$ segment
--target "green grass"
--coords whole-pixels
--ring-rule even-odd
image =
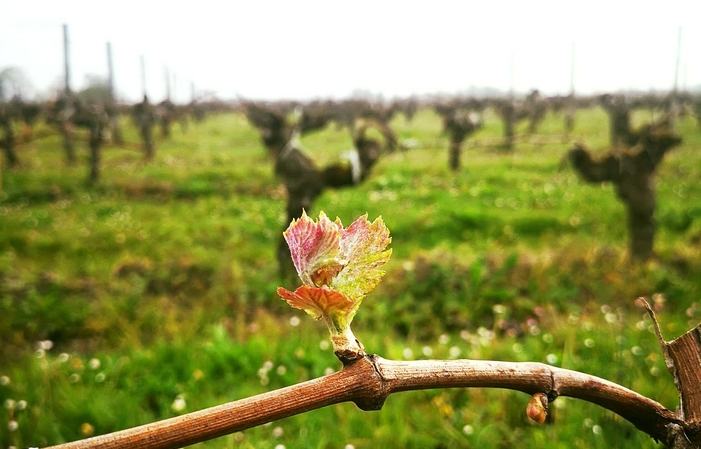
[[[123,429],[297,383],[339,368],[322,325],[287,307],[275,294],[276,286],[296,287],[278,279],[274,247],[283,228],[285,192],[276,180],[258,135],[239,114],[222,114],[183,130],[175,125],[170,140],[158,142],[155,161],[145,164],[137,150],[106,147],[101,181],[96,187],[86,186],[87,163],[65,168],[60,138],[46,137],[20,148],[21,168],[3,171],[0,198],[0,372],[0,447],[42,446]],[[544,362],[586,372],[620,383],[673,408],[677,406],[676,392],[645,314],[633,302],[638,296],[660,294],[659,315],[667,340],[698,324],[701,267],[701,166],[701,134],[688,117],[677,126],[685,142],[666,157],[657,174],[657,259],[638,267],[627,264],[625,211],[610,185],[587,185],[561,160],[575,139],[604,154],[608,135],[607,116],[599,109],[579,111],[574,135],[564,138],[562,117],[548,116],[537,136],[521,136],[513,153],[497,149],[502,127],[495,115],[487,114],[484,128],[468,139],[463,150],[463,169],[455,174],[448,169],[447,141],[436,114],[422,109],[409,124],[400,116],[391,124],[402,139],[418,138],[420,148],[383,156],[367,181],[356,187],[325,192],[313,206],[312,217],[322,210],[348,224],[363,213],[383,216],[393,236],[393,253],[384,281],[364,302],[353,327],[367,349],[386,358],[470,358]],[[651,439],[611,413],[581,401],[557,399],[553,424],[534,426],[525,419],[526,394],[489,390],[448,390],[403,393],[391,396],[380,412],[362,412],[350,403],[333,406],[205,443],[201,447],[392,447],[547,447],[566,448],[657,447]],[[333,126],[303,138],[304,147],[322,164],[333,160],[352,144],[347,132]],[[124,120],[125,139],[138,148],[137,132]],[[182,412],[171,407],[180,395],[186,403]],[[13,432],[5,425],[12,420],[19,426]],[[88,157],[84,141],[79,155]],[[636,124],[648,116],[636,114]]]

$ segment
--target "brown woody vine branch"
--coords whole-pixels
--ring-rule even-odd
[[[682,429],[684,424],[674,413],[656,402],[617,384],[591,375],[538,363],[467,360],[437,361],[394,361],[375,356],[364,356],[336,373],[285,388],[177,417],[109,434],[57,446],[54,449],[117,448],[154,449],[159,448],[176,448],[211,439],[326,406],[343,402],[353,402],[363,410],[380,410],[387,396],[396,392],[426,389],[480,387],[512,389],[529,394],[544,393],[550,401],[559,396],[567,396],[588,401],[615,412],[655,439],[670,442],[670,428]]]

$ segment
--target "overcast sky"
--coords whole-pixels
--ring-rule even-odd
[[[678,83],[680,88],[701,86],[701,0],[631,1],[624,0],[554,1],[364,1],[341,2],[304,0],[284,1],[196,1],[122,0],[117,2],[62,0],[0,0],[0,71],[9,67],[21,68],[32,85],[32,94],[47,95],[50,89],[64,84],[63,24],[68,24],[71,86],[75,91],[85,87],[88,76],[108,77],[106,42],[111,42],[117,92],[124,101],[137,101],[142,94],[140,58],[143,54],[146,70],[146,89],[153,102],[165,99],[165,70],[169,70],[174,101],[189,102],[192,82],[198,92],[213,91],[221,98],[278,99],[344,98],[359,90],[390,97],[429,93],[458,93],[476,85],[523,92],[536,88],[548,94],[569,93],[574,53],[574,90],[584,94],[624,89],[669,90],[674,86],[680,28],[682,32]]]

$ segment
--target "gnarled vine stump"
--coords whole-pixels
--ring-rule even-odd
[[[437,105],[434,110],[443,118],[443,130],[449,135],[449,168],[455,172],[460,169],[461,147],[464,140],[470,135],[482,127],[482,122],[481,117],[477,112],[459,108],[455,106],[445,105]]]
[[[306,132],[326,125],[326,121],[312,120],[305,120],[303,113],[297,123],[288,123],[282,112],[250,103],[245,105],[244,111],[248,119],[260,132],[264,144],[273,158],[275,174],[281,179],[287,191],[286,218],[283,231],[293,219],[301,218],[303,210],[309,211],[316,198],[327,188],[338,188],[355,185],[364,180],[382,152],[382,145],[374,139],[367,137],[366,131],[373,127],[379,130],[385,138],[387,146],[396,145],[397,138],[389,127],[383,123],[371,120],[361,120],[355,128],[353,138],[354,148],[348,152],[346,160],[331,164],[320,169],[309,156],[302,151],[299,142],[299,136]],[[277,256],[281,273],[284,277],[294,272],[291,262],[289,248],[282,235],[278,241]]]
[[[614,184],[617,196],[626,205],[630,240],[629,246],[631,260],[644,261],[653,256],[653,245],[655,229],[654,214],[656,206],[654,178],[654,173],[667,151],[680,144],[682,139],[670,133],[662,127],[648,125],[635,135],[628,136],[629,143],[637,141],[637,145],[620,152],[612,151],[597,162],[583,145],[578,144],[569,151],[568,157],[577,172],[587,181],[593,183],[610,182]]]

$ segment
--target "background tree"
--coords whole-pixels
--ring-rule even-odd
[[[526,97],[524,107],[525,111],[524,112],[528,119],[528,131],[530,135],[536,133],[538,127],[544,119],[548,109],[548,103],[540,94],[539,90],[535,89]]]
[[[600,104],[609,116],[609,122],[610,144],[615,151],[623,147],[633,145],[635,138],[631,129],[630,118],[631,108],[623,95],[603,94],[599,99]]]
[[[449,135],[449,166],[451,170],[456,171],[460,169],[461,147],[464,139],[482,127],[482,122],[481,117],[477,112],[462,108],[454,104],[448,104],[442,105],[440,104],[435,106],[436,112],[443,118],[443,130]]]
[[[501,119],[503,124],[503,129],[504,141],[502,145],[503,148],[508,151],[512,151],[514,147],[516,128],[518,122],[527,116],[526,112],[514,98],[508,98],[495,100],[494,109]]]
[[[173,121],[176,116],[176,105],[169,99],[167,99],[158,104],[156,108],[156,115],[161,126],[161,132],[163,138],[169,138],[171,133],[171,126]]]
[[[578,144],[570,150],[568,156],[576,171],[587,181],[593,183],[610,182],[614,184],[618,198],[626,205],[630,240],[630,255],[633,260],[643,261],[649,259],[653,254],[653,245],[655,229],[654,214],[656,205],[654,181],[654,173],[666,152],[680,144],[681,138],[670,133],[665,126],[655,125],[648,125],[635,134],[627,134],[628,141],[637,145],[618,153],[612,151],[597,162],[583,145]]]
[[[7,167],[14,168],[19,164],[19,159],[15,150],[15,137],[11,114],[10,111],[10,105],[4,102],[0,102],[0,132],[4,133],[0,141],[0,148],[2,151],[7,162]]]
[[[155,152],[153,137],[153,127],[157,120],[157,116],[154,107],[149,101],[148,97],[144,95],[142,102],[135,104],[132,109],[132,116],[136,125],[137,125],[142,141],[142,146],[145,159],[149,161],[153,159]]]
[[[282,180],[287,192],[286,215],[287,223],[302,216],[303,211],[311,210],[313,202],[326,188],[338,188],[355,185],[363,181],[379,158],[382,150],[382,145],[374,139],[367,136],[367,131],[371,128],[377,128],[385,137],[388,145],[396,143],[397,138],[388,126],[380,122],[372,121],[361,121],[355,128],[353,138],[354,148],[347,152],[345,160],[330,164],[320,169],[314,162],[301,148],[299,141],[300,135],[326,125],[327,121],[304,119],[304,113],[298,111],[300,115],[297,121],[287,119],[281,109],[276,110],[251,103],[246,103],[243,108],[248,119],[261,133],[261,137],[270,154],[274,159],[274,169],[276,176]],[[289,249],[283,238],[279,238],[277,255],[281,273],[285,276],[292,273]]]

